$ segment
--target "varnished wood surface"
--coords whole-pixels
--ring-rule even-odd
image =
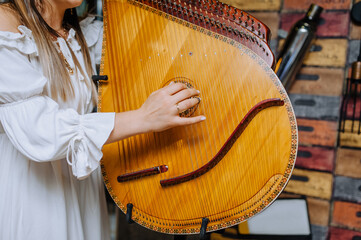
[[[125,1],[108,1],[106,5],[106,16],[112,16],[112,25],[108,17],[105,22],[105,35],[102,74],[109,75],[109,83],[100,85],[101,100],[99,107],[103,112],[119,112],[139,108],[150,93],[168,84],[173,80],[181,78],[200,90],[202,100],[195,114],[204,114],[208,118],[204,122],[191,126],[175,128],[164,132],[139,135],[104,147],[104,158],[102,162],[103,174],[109,191],[118,206],[125,212],[127,203],[133,203],[133,220],[150,229],[167,233],[198,233],[203,216],[211,219],[206,231],[212,231],[239,223],[259,212],[271,203],[284,187],[293,169],[297,143],[297,133],[293,111],[284,90],[272,70],[255,54],[248,49],[218,35],[200,29],[195,29],[176,19],[170,20],[165,16],[151,11]],[[259,102],[270,98],[280,98],[285,101],[285,106],[273,107],[263,110],[253,119],[232,148],[218,165],[205,174],[188,182],[166,187],[159,185],[160,180],[188,173],[207,163],[218,151],[247,112]],[[164,164],[170,168],[167,172],[121,183],[116,180],[119,175]]]

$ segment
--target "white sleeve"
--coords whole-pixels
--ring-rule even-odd
[[[81,21],[80,24],[81,28],[88,46],[91,56],[92,60],[97,64],[100,64],[101,60],[102,49],[103,31],[103,22],[95,20],[95,18],[93,17],[88,17]]]
[[[102,157],[101,149],[112,130],[114,125],[114,113],[96,113],[80,115],[73,109],[60,109],[57,103],[47,96],[42,95],[43,90],[47,80],[39,70],[33,68],[28,59],[28,55],[21,52],[17,49],[2,45],[0,41],[0,124],[8,137],[17,150],[30,159],[38,162],[55,160],[66,158],[72,166],[73,174],[80,179],[87,177],[89,174],[99,166],[99,162]]]

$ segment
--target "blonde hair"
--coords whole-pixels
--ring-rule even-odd
[[[53,36],[59,37],[59,34],[47,24],[41,15],[38,8],[43,4],[42,0],[10,0],[11,6],[19,15],[22,23],[31,30],[38,49],[39,60],[45,76],[49,81],[49,85],[50,93],[46,93],[49,95],[55,100],[60,100],[64,101],[71,100],[75,94],[73,85],[71,83],[71,79],[64,59],[58,51],[53,41]],[[76,33],[75,37],[81,47],[81,51],[84,59],[85,67],[85,73],[70,46],[69,48],[75,65],[74,74],[77,74],[78,69],[85,78],[87,86],[92,92],[92,99],[95,105],[96,104],[97,94],[95,84],[90,80],[93,73],[89,52],[84,36],[81,30],[75,9],[67,9],[64,14],[63,27],[67,30],[73,28]]]

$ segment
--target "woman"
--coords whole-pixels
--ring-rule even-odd
[[[14,0],[9,4],[0,6],[0,182],[0,239],[67,239],[71,240],[108,239],[109,235],[102,179],[99,168],[99,162],[102,156],[101,149],[103,145],[137,134],[153,131],[160,131],[176,126],[196,123],[205,120],[204,116],[188,118],[180,118],[178,113],[198,103],[197,98],[189,98],[200,94],[197,90],[186,88],[183,84],[175,83],[153,93],[140,108],[133,111],[121,113],[90,113],[95,105],[96,93],[90,77],[94,71],[95,60],[99,59],[99,51],[101,44],[101,25],[88,19],[82,23],[83,34],[73,8],[81,4],[80,0]]]

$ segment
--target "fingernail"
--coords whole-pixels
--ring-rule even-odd
[[[201,118],[202,121],[206,119],[205,115],[204,117],[203,115]]]
[[[200,92],[201,91],[197,90],[197,93],[200,94]]]
[[[175,82],[173,81],[172,81],[168,84],[171,85]]]

